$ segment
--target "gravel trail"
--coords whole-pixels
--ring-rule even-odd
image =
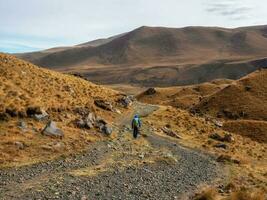
[[[127,128],[133,114],[125,115],[118,124],[119,135],[116,139],[100,142],[93,145],[81,154],[24,167],[7,169],[0,170],[0,199],[80,199],[84,200],[89,199],[175,199],[185,199],[201,184],[211,184],[217,178],[221,178],[224,173],[223,167],[211,156],[192,149],[185,148],[178,143],[165,137],[161,137],[151,132],[150,128],[145,125],[142,129],[142,133],[145,133],[146,137],[140,137],[134,142]],[[153,112],[158,107],[150,105],[138,103],[134,104],[135,112],[144,117]],[[135,147],[138,141],[142,141],[147,142],[142,146]]]

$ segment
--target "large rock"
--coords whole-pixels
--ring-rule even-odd
[[[19,121],[18,123],[18,127],[23,130],[26,130],[27,128],[27,124],[23,121]]]
[[[35,114],[33,115],[34,119],[36,119],[38,121],[48,120],[49,118],[49,116],[47,112],[41,109],[41,114]]]
[[[102,126],[101,126],[100,130],[102,130],[100,131],[106,135],[111,135],[113,130],[112,131],[112,127],[107,124]]]
[[[162,130],[166,135],[179,139],[182,139],[182,137],[170,129],[166,127],[163,127]]]
[[[57,127],[55,122],[54,121],[50,121],[45,127],[42,132],[43,135],[45,135],[49,136],[62,138],[64,135],[63,131]]]
[[[156,93],[156,89],[154,88],[150,88],[148,89],[143,93],[146,95],[152,95]]]
[[[84,117],[88,115],[90,112],[88,108],[84,107],[75,107],[73,111],[78,114]]]
[[[112,111],[113,109],[113,107],[111,103],[107,101],[100,99],[98,99],[94,101],[94,104],[99,107],[105,110]]]
[[[42,111],[40,107],[28,107],[26,111],[28,117],[31,117],[35,115],[35,114],[39,115],[37,114],[42,114]]]
[[[0,121],[8,121],[9,119],[9,115],[8,114],[4,112],[0,112]]]
[[[120,100],[119,98],[119,102],[123,107],[127,108],[131,106],[132,104],[132,100],[129,96],[126,96],[122,97]]]
[[[80,119],[79,118],[75,120],[74,121],[75,126],[79,128],[85,128],[89,129],[93,128],[96,124],[96,117],[94,113],[89,113],[87,117]]]
[[[17,109],[10,108],[6,108],[6,111],[5,112],[12,117],[16,117],[18,114],[16,110]]]

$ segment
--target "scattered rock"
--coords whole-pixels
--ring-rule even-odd
[[[28,117],[31,117],[35,115],[35,114],[40,115],[38,114],[42,114],[42,111],[40,107],[28,107],[26,111]]]
[[[17,141],[14,143],[16,147],[20,150],[23,150],[25,147],[24,143]]]
[[[89,113],[88,116],[82,119],[78,119],[74,120],[74,123],[76,127],[81,128],[91,129],[95,126],[93,125],[96,125],[96,118],[94,113]]]
[[[67,85],[66,85],[62,87],[64,88],[63,89],[68,92],[73,93],[74,93],[74,91],[71,86]]]
[[[141,159],[144,159],[145,154],[144,156],[144,154],[140,154],[138,157]]]
[[[7,113],[1,112],[0,113],[0,121],[8,121],[9,119],[9,115]]]
[[[221,136],[217,133],[214,133],[210,135],[209,138],[220,141],[223,141],[223,137]]]
[[[122,114],[120,110],[116,109],[113,111],[116,112],[118,114]]]
[[[216,120],[215,119],[214,123],[216,126],[221,128],[222,126],[223,128],[223,122]]]
[[[230,119],[235,119],[235,120],[239,118],[239,115],[230,111],[231,110],[225,109],[221,112],[225,115],[224,116]]]
[[[164,127],[163,126],[162,131],[169,136],[180,139],[181,139],[183,138],[176,133],[170,129],[166,127]]]
[[[18,114],[16,110],[17,109],[6,108],[5,112],[12,117],[16,117]]]
[[[253,88],[250,86],[245,86],[245,90],[248,91],[249,91]]]
[[[52,121],[48,122],[48,123],[42,131],[42,134],[45,135],[54,137],[58,137],[62,138],[64,135],[63,131],[61,129],[57,128],[56,123],[53,121]]]
[[[221,137],[218,133],[214,133],[210,135],[209,138],[219,141],[224,142],[233,142],[234,140],[233,136],[230,134],[226,133],[223,138],[222,135]]]
[[[21,118],[26,118],[27,116],[26,112],[24,111],[18,111],[18,117]]]
[[[106,124],[106,125],[101,126],[100,130],[103,131],[101,132],[107,135],[111,135],[113,130],[112,131],[112,127],[110,127],[110,126]]]
[[[228,142],[234,142],[234,137],[230,134],[227,133],[227,135],[226,133],[223,139],[223,141]]]
[[[35,114],[33,115],[34,119],[36,119],[38,121],[48,120],[49,116],[47,112],[41,109],[41,114]]]
[[[151,88],[147,89],[144,93],[146,95],[152,95],[156,93],[156,92],[155,88]]]
[[[130,97],[126,96],[123,97],[117,101],[124,107],[127,108],[131,106],[132,105],[132,101]]]
[[[53,150],[52,146],[46,145],[41,145],[41,148],[44,150],[52,151]]]
[[[18,123],[18,127],[23,130],[27,129],[27,124],[23,121],[19,121]]]
[[[85,128],[85,124],[84,120],[80,119],[75,119],[73,123],[74,123],[74,125],[78,128],[82,128],[80,129]]]
[[[232,159],[231,156],[227,155],[221,155],[216,159],[218,163],[219,162],[223,162],[224,163],[229,162],[237,164],[240,164],[240,161],[235,159]]]
[[[90,112],[91,111],[87,108],[83,107],[75,107],[73,111],[78,114],[84,117],[88,115]]]
[[[105,110],[112,111],[113,109],[112,104],[110,102],[100,99],[96,100],[94,102],[95,105]]]
[[[168,128],[171,128],[171,125],[169,124],[164,125]]]
[[[63,149],[64,149],[65,146],[64,143],[60,142],[56,142],[53,146],[54,150],[59,151]]]
[[[219,148],[227,149],[228,148],[226,144],[222,143],[218,143],[214,145],[214,147]]]

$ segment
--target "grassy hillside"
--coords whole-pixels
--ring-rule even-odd
[[[95,85],[89,82],[71,75],[65,75],[38,67],[9,55],[4,54],[0,54],[0,137],[0,165],[26,164],[56,157],[63,154],[69,154],[84,149],[92,142],[96,140],[100,140],[102,136],[98,129],[81,129],[76,126],[74,121],[83,117],[89,112],[94,114],[110,123],[119,115],[114,112],[105,110],[98,107],[94,104],[94,100],[101,99],[112,104],[114,108],[118,107],[116,100],[121,96],[118,92]],[[29,116],[29,110],[33,108],[48,114],[50,120],[55,121],[58,127],[65,133],[63,139],[57,138],[53,138],[40,134],[47,124],[47,120],[37,120],[33,117]],[[121,108],[122,113],[124,108]]]
[[[233,83],[225,88],[210,96],[204,99],[197,105],[195,107],[196,110],[216,116],[221,116],[230,119],[236,119],[240,118],[244,119],[267,120],[267,70],[260,70],[245,77]]]

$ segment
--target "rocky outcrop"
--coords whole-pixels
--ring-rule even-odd
[[[154,88],[150,88],[148,89],[143,93],[146,95],[152,95],[156,93],[156,89]]]
[[[98,99],[94,101],[94,103],[96,106],[101,108],[105,110],[112,111],[113,111],[113,107],[111,103],[102,99]]]
[[[129,96],[125,96],[118,100],[118,101],[123,107],[127,108],[131,106],[133,102],[133,99]]]
[[[42,131],[42,134],[45,135],[53,137],[57,137],[62,138],[64,135],[63,131],[57,127],[55,122],[53,121],[49,121],[48,123]]]

